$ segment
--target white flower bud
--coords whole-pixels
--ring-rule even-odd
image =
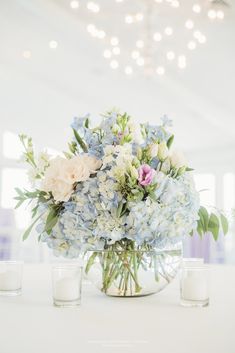
[[[164,161],[168,156],[169,153],[167,145],[165,141],[164,141],[160,143],[158,149],[158,157],[160,161]]]
[[[170,171],[171,165],[170,160],[168,157],[163,163],[161,167],[161,171],[166,174]]]
[[[151,158],[157,157],[158,153],[158,149],[159,149],[158,145],[159,144],[153,143],[149,145],[149,153]]]

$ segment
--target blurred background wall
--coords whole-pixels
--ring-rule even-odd
[[[133,72],[125,66],[125,56],[115,57],[119,67],[107,61],[108,36],[123,38],[122,52],[127,52],[132,45],[133,38],[137,30],[139,36],[147,32],[146,26],[130,28],[126,15],[141,13],[146,17],[146,0],[127,1],[103,0],[98,1],[38,0],[1,0],[0,5],[0,150],[0,259],[20,257],[29,262],[40,261],[47,261],[51,256],[45,248],[37,243],[37,238],[33,236],[22,245],[21,234],[30,221],[29,208],[14,210],[14,187],[29,188],[26,169],[19,161],[22,150],[16,135],[23,132],[31,136],[38,150],[46,147],[53,154],[66,148],[66,143],[71,135],[69,126],[74,116],[83,115],[90,111],[95,122],[99,120],[99,113],[116,106],[133,116],[138,121],[149,121],[156,124],[162,115],[166,114],[173,119],[177,147],[185,152],[190,164],[195,170],[195,180],[198,190],[204,190],[200,193],[202,203],[206,206],[224,208],[231,221],[230,233],[215,244],[207,235],[203,241],[196,237],[185,242],[185,256],[203,256],[207,262],[235,263],[235,246],[234,229],[231,211],[235,203],[235,111],[234,98],[235,86],[234,82],[235,74],[235,12],[233,4],[226,6],[220,4],[216,11],[222,11],[225,15],[223,21],[214,21],[209,2],[203,16],[189,10],[196,4],[203,7],[206,2],[189,0],[179,2],[181,12],[168,11],[169,2],[172,8],[177,7],[177,1],[152,1],[153,6],[164,6],[160,17],[158,8],[154,8],[153,26],[160,26],[160,22],[178,30],[180,22],[186,28],[177,38],[173,38],[174,52],[185,42],[187,54],[187,65],[170,66],[167,61],[164,71],[146,72],[140,66]],[[193,21],[194,29],[205,32],[204,44],[194,50],[187,49],[187,24],[189,20]],[[98,39],[88,33],[91,24],[105,31],[105,37]],[[98,5],[98,11],[94,11],[94,5]]]

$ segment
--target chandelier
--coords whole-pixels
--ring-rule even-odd
[[[103,56],[110,68],[114,70],[121,70],[125,75],[130,76],[135,73],[143,74],[147,76],[151,76],[156,75],[161,76],[175,67],[180,70],[186,69],[188,60],[193,52],[202,46],[207,42],[206,31],[209,23],[222,22],[225,16],[225,9],[230,5],[224,0],[136,0],[99,0],[83,2],[70,1],[70,7],[75,10],[85,7],[90,16],[88,18],[90,22],[86,24],[86,28],[91,37],[102,42]]]

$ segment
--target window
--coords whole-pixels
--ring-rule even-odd
[[[17,201],[13,199],[16,195],[15,189],[16,187],[29,189],[29,185],[27,179],[27,174],[26,170],[22,169],[12,168],[5,168],[2,170],[1,187],[1,208],[14,209]],[[15,217],[16,225],[18,229],[22,229],[28,226],[30,221],[30,217],[29,210],[22,206],[20,209],[15,210]]]
[[[200,192],[200,197],[201,205],[203,205],[207,207],[214,206],[216,205],[216,179],[214,174],[208,174],[204,173],[202,174],[195,174],[194,178],[195,180],[196,189]]]
[[[22,153],[22,146],[18,136],[12,132],[6,131],[3,135],[3,157],[7,158],[8,159],[12,159],[17,160],[21,157]]]
[[[232,173],[225,173],[223,177],[223,189],[224,187],[223,194],[223,203],[225,211],[229,212],[231,209],[235,207],[235,175]]]

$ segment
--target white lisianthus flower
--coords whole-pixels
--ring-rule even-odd
[[[170,160],[171,164],[174,168],[179,169],[181,167],[187,166],[187,162],[186,158],[182,152],[178,151],[173,151],[170,157]]]
[[[133,140],[133,142],[138,143],[136,144],[141,144],[143,140],[143,138],[141,132],[140,124],[135,123],[132,119],[128,122],[128,125],[127,125]]]
[[[162,164],[161,169],[162,172],[166,174],[170,171],[171,165],[171,163],[170,158],[166,158]]]
[[[131,177],[135,178],[133,179],[138,179],[138,172],[137,168],[133,167],[135,166],[130,165],[129,168],[130,173]]]
[[[158,145],[159,144],[153,143],[149,145],[149,153],[151,157],[152,158],[157,157],[158,153]]]
[[[41,152],[38,156],[38,161],[37,166],[40,172],[44,172],[45,169],[49,166],[50,160],[50,155],[45,151],[43,152]]]
[[[36,168],[30,168],[27,172],[28,179],[32,186],[33,186],[34,188],[35,184],[37,178],[38,172]]]
[[[167,145],[165,141],[163,141],[159,144],[158,149],[158,159],[159,157],[160,161],[164,161],[168,156],[169,155],[169,151]]]

